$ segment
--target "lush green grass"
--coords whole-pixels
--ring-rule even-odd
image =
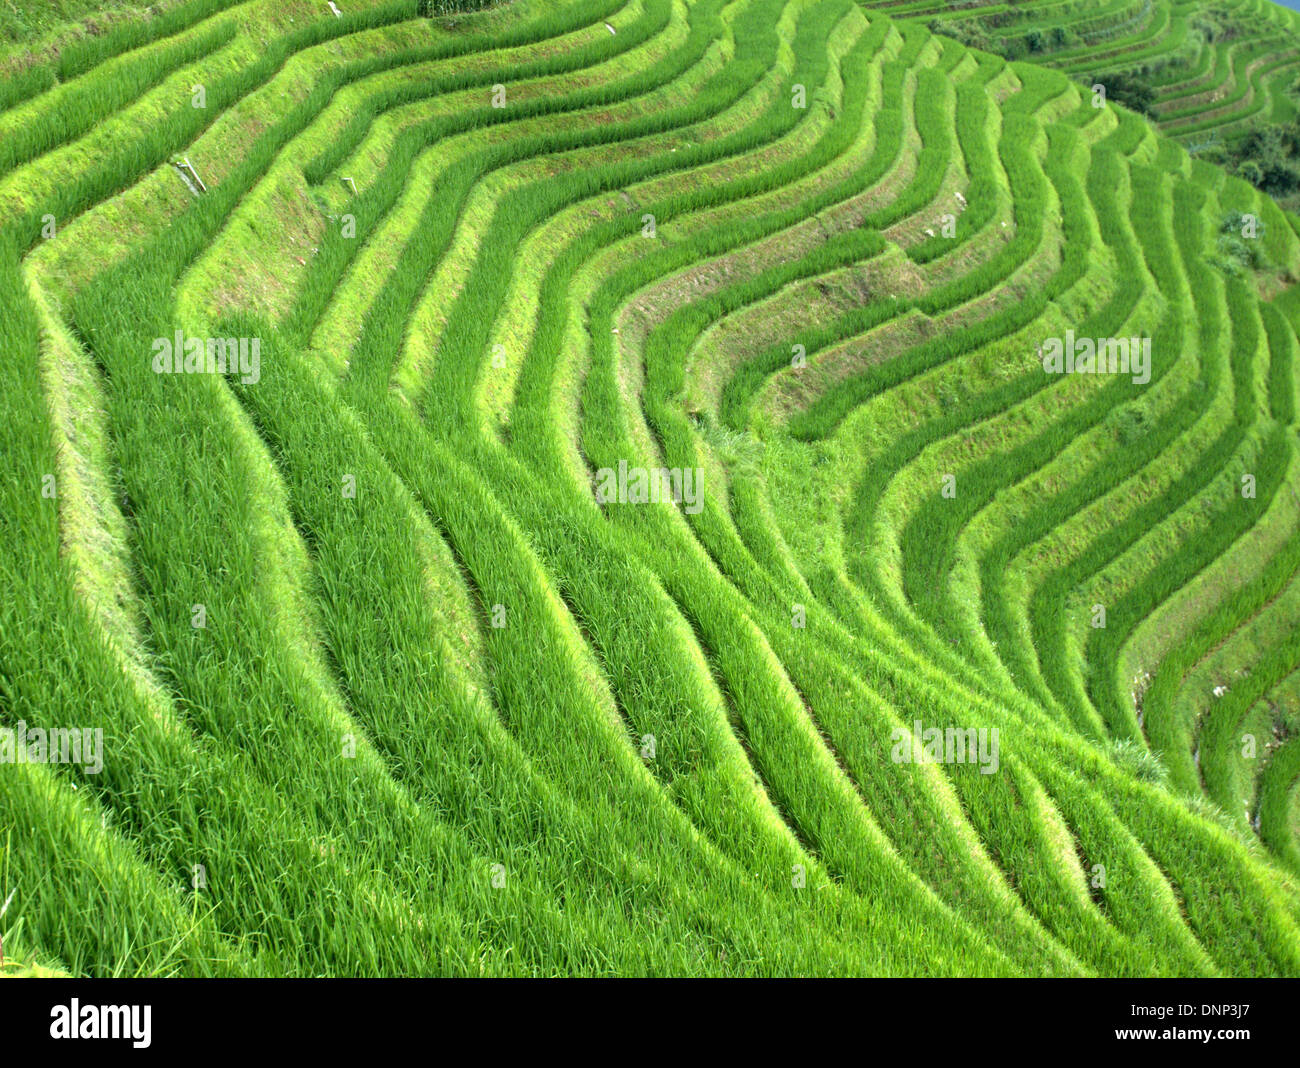
[[[351,1],[338,19],[312,0],[203,1],[46,56],[36,47],[0,97],[0,342],[15,370],[4,396],[0,632],[0,725],[100,727],[105,765],[0,764],[0,930],[21,974],[456,974],[1300,975],[1294,605],[1295,385],[1299,242],[1277,205],[1055,70],[975,51],[926,29],[934,4],[862,5],[850,0],[525,0],[446,16],[413,0]],[[999,38],[1063,27],[1059,63],[1185,47],[1189,6],[1063,3],[990,9]],[[1063,331],[1152,337],[1151,381],[1043,374],[1035,347]],[[259,340],[259,375],[155,374],[151,351],[174,333]],[[997,729],[998,765],[898,762],[897,733],[923,726]],[[700,500],[638,505],[598,499],[599,471],[621,466],[699,470]],[[1195,67],[1233,113],[1263,101],[1265,37]],[[1171,115],[1197,117],[1191,87],[1170,80]],[[1261,736],[1259,759],[1238,754],[1242,731]],[[173,164],[184,157],[207,186],[195,192]],[[1261,237],[1238,235],[1241,212],[1261,218]],[[1205,698],[1205,680],[1229,676],[1223,699]]]
[[[99,32],[99,26],[119,21],[144,21],[151,17],[146,4],[105,4],[98,0],[6,0],[4,7],[0,9],[0,39],[13,43],[29,43],[71,22],[86,21],[85,30],[92,34]]]
[[[1265,0],[1109,0],[1104,4],[1035,0],[1010,5],[991,0],[953,6],[929,1],[895,3],[862,0],[866,6],[886,10],[895,17],[922,21],[935,31],[1014,60],[1027,59],[1060,69],[1086,85],[1103,84],[1111,98],[1144,111],[1167,133],[1196,153],[1228,166],[1293,206],[1300,201],[1300,151],[1291,135],[1297,114],[1297,75],[1300,71],[1297,12]],[[1253,130],[1286,131],[1281,149],[1268,148],[1246,136]]]

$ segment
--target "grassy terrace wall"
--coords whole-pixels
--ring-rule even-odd
[[[1066,76],[1094,60],[1189,47],[1190,4],[1017,5],[1008,33],[1071,27],[1051,68],[974,50],[926,27],[937,6],[825,0],[524,0],[494,6],[363,0],[193,0],[8,54],[0,94],[0,430],[0,729],[100,731],[99,760],[0,759],[0,928],[8,971],[86,974],[803,974],[1300,975],[1300,755],[1296,408],[1299,240],[1275,201],[1182,148],[1189,136],[1253,106],[1286,67],[1257,4],[1233,48],[1189,50],[1215,109],[1169,83],[1159,126]],[[1145,374],[1048,374],[1043,349],[1064,336],[1148,340]],[[939,728],[942,744],[925,760],[913,734]]]

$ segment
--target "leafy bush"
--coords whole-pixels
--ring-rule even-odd
[[[1142,114],[1150,116],[1154,114],[1155,92],[1149,82],[1140,74],[1136,72],[1116,73],[1107,74],[1103,80],[1108,98]]]
[[[418,16],[429,18],[460,12],[464,12],[480,10],[490,5],[494,0],[419,0],[418,11]]]

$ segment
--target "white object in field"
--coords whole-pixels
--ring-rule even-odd
[[[955,191],[955,197],[964,208],[967,204],[966,200],[963,195],[960,191]]]
[[[200,196],[200,192],[193,182],[184,166],[180,162],[172,161],[172,165],[183,182],[192,195],[196,197]]]
[[[332,0],[327,0],[329,8],[333,14],[337,17],[341,17],[341,12]]]
[[[353,195],[357,195],[357,191],[355,183],[352,177],[344,177],[342,180],[349,185],[352,191]]]
[[[175,165],[182,176],[191,186],[191,190],[197,194],[199,192],[207,192],[207,188],[197,173],[197,172],[186,156],[180,163]],[[189,182],[192,176],[193,182]],[[187,176],[185,171],[189,171]],[[197,189],[193,188],[197,185]]]
[[[607,22],[606,21],[605,26],[607,28],[611,35],[616,35],[616,31],[614,27]]]
[[[2,906],[0,906],[0,918],[2,918],[9,907],[16,893],[16,886],[10,893]],[[3,964],[4,957],[3,954],[3,943],[0,939],[0,964]]]

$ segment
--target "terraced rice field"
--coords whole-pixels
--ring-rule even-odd
[[[1298,113],[1294,87],[1300,79],[1300,12],[1268,0],[1024,0],[1013,3],[983,0],[952,4],[928,0],[886,0],[866,4],[900,19],[918,19],[945,34],[972,41],[1010,58],[1029,58],[1061,70],[1076,79],[1096,79],[1103,83],[1111,76],[1139,74],[1148,78],[1154,91],[1153,114],[1162,132],[1194,147],[1236,139],[1255,122],[1292,123]]]
[[[0,725],[102,730],[101,760],[0,762],[0,925],[7,971],[101,975],[452,974],[1300,975],[1300,459],[1296,430],[1299,239],[1273,200],[1189,154],[1163,131],[1051,69],[970,50],[925,28],[922,5],[862,5],[849,0],[525,0],[452,16],[382,0],[190,0],[8,63],[0,89],[0,344],[9,371],[2,397]],[[1045,374],[1042,348],[1064,335],[1149,339],[1147,375]],[[1175,2],[1107,41],[1116,56],[1165,45],[1195,5]],[[1206,79],[1275,75],[1247,42]],[[234,345],[225,375],[204,365],[225,338]],[[950,749],[920,755],[938,727]]]

